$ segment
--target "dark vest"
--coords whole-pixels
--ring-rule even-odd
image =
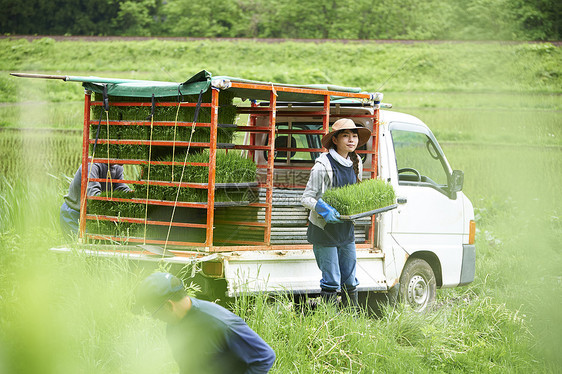
[[[352,221],[345,221],[342,223],[337,223],[335,224],[327,223],[323,230],[309,221],[307,233],[307,238],[310,243],[323,246],[342,246],[355,241],[354,232],[354,227]],[[356,176],[352,166],[346,167],[337,162],[329,153],[327,156],[332,167],[333,173],[332,188],[345,186],[346,185],[356,183]]]

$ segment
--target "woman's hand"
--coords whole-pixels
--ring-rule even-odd
[[[315,207],[315,211],[328,223],[343,223],[339,218],[340,214],[337,210],[325,202],[320,198],[317,203]]]

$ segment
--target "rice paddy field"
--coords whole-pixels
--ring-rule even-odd
[[[301,313],[287,298],[241,297],[231,307],[275,349],[278,357],[272,373],[561,373],[562,301],[562,197],[562,51],[549,44],[442,43],[386,44],[320,43],[316,44],[240,42],[55,42],[47,38],[32,43],[16,39],[0,39],[0,373],[177,373],[177,369],[166,342],[162,323],[130,313],[131,291],[148,270],[136,263],[91,258],[78,253],[58,255],[48,249],[64,243],[58,220],[60,204],[80,161],[83,106],[81,86],[60,81],[27,80],[8,76],[12,71],[181,81],[204,69],[221,74],[288,83],[330,83],[383,91],[395,110],[415,115],[431,127],[453,168],[465,172],[464,191],[474,204],[477,224],[477,264],[475,281],[468,286],[438,291],[436,308],[425,314],[417,314],[400,306],[386,306],[378,318],[351,315],[324,306],[312,313]],[[216,58],[226,50],[229,58]]]

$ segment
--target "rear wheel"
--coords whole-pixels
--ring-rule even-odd
[[[399,292],[400,300],[408,304],[415,310],[419,312],[423,312],[427,310],[434,304],[436,295],[436,281],[434,273],[430,265],[422,259],[414,258],[407,261],[403,271],[400,280]]]

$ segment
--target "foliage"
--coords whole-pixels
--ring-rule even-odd
[[[125,1],[119,2],[119,10],[116,17],[112,19],[112,25],[118,33],[122,35],[143,36],[149,36],[153,32],[157,32],[158,30],[155,26],[154,20],[157,16],[158,10],[160,6],[161,0],[129,0]]]
[[[46,2],[38,0],[27,0],[23,2],[15,2],[8,0],[1,0],[0,6],[3,11],[0,17],[0,29],[2,33],[39,34],[45,34],[62,35],[66,34],[83,35],[98,35],[111,34],[125,29],[114,29],[113,22],[118,16],[120,7],[119,2],[112,0],[96,1],[96,2],[81,0],[68,0],[53,2]]]
[[[392,1],[388,0],[334,0],[330,1],[314,0],[305,2],[294,0],[277,0],[273,2],[262,0],[212,0],[200,1],[178,0],[130,0],[119,2],[112,0],[100,0],[94,4],[83,0],[70,0],[58,1],[56,5],[35,0],[29,0],[17,6],[11,0],[1,0],[0,4],[4,10],[0,18],[0,32],[18,34],[71,35],[113,35],[215,37],[283,38],[378,39],[543,40],[561,40],[561,31],[559,25],[562,8],[558,2],[551,0],[490,0],[462,1],[433,0],[422,2],[407,0]]]
[[[0,70],[72,75],[86,75],[179,82],[205,69],[216,75],[226,75],[269,82],[307,84],[329,84],[360,87],[370,92],[429,92],[436,94],[447,92],[475,92],[474,101],[484,93],[514,93],[513,100],[495,100],[492,94],[489,98],[505,106],[516,101],[524,107],[529,93],[561,93],[562,81],[562,48],[547,44],[451,43],[382,44],[349,42],[307,43],[284,42],[280,43],[207,41],[75,42],[56,42],[51,39],[42,39],[29,42],[24,39],[0,39]],[[45,113],[71,106],[73,119],[79,118],[84,93],[78,83],[55,80],[38,80],[18,78],[3,74],[0,79],[0,99],[7,102],[49,101],[62,104],[43,106],[27,103],[29,109]],[[429,96],[421,105],[428,107],[437,105]],[[0,115],[0,121],[9,123],[13,115]],[[68,120],[64,119],[50,126],[63,127]],[[171,121],[175,119],[175,108],[169,108]],[[92,118],[99,119],[99,111],[92,112]],[[229,56],[226,60],[222,57],[226,50]],[[455,105],[463,105],[461,101],[455,100]],[[0,107],[2,113],[9,108]],[[202,110],[200,115],[205,116],[207,112]],[[109,115],[115,113],[112,106]]]
[[[323,194],[323,200],[334,208],[342,215],[352,215],[377,209],[394,204],[395,202],[395,194],[392,186],[384,181],[377,179],[368,179],[356,184],[352,184],[341,187],[328,190]]]

